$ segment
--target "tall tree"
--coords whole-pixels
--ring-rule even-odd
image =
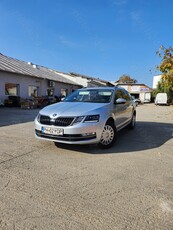
[[[164,92],[168,93],[171,98],[173,98],[173,47],[166,48],[163,46],[161,46],[159,50],[155,53],[161,58],[161,62],[160,65],[157,66],[157,69],[162,72],[162,78],[158,86],[161,90],[163,92]]]
[[[137,80],[130,77],[129,75],[124,74],[119,78],[118,82],[121,83],[128,83],[126,84],[131,83],[137,83]]]

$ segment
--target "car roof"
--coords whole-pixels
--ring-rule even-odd
[[[121,89],[126,90],[122,87],[117,86],[113,87],[85,87],[78,90],[88,90],[101,89],[105,90],[106,89],[114,90],[117,89]]]

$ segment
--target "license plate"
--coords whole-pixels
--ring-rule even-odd
[[[63,135],[63,129],[59,128],[47,127],[42,127],[42,132],[46,134],[59,135]]]

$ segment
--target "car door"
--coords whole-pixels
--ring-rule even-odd
[[[133,102],[131,96],[128,91],[125,90],[124,93],[125,93],[125,97],[127,102],[126,103],[126,112],[127,116],[126,119],[127,117],[127,122],[128,122],[132,119],[133,109]]]
[[[115,119],[115,123],[117,130],[121,129],[127,123],[129,119],[129,111],[130,101],[128,100],[128,96],[123,89],[117,89],[115,93],[114,104],[114,111]],[[116,100],[119,99],[118,101]]]

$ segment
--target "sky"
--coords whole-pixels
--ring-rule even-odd
[[[66,73],[73,72],[109,81],[116,81],[124,74],[129,75],[140,83],[142,83],[152,87],[153,75],[157,75],[156,67],[162,60],[155,54],[161,45],[168,47],[173,46],[173,0],[32,0],[28,1],[18,0],[0,0],[0,53],[24,61],[51,68]]]

